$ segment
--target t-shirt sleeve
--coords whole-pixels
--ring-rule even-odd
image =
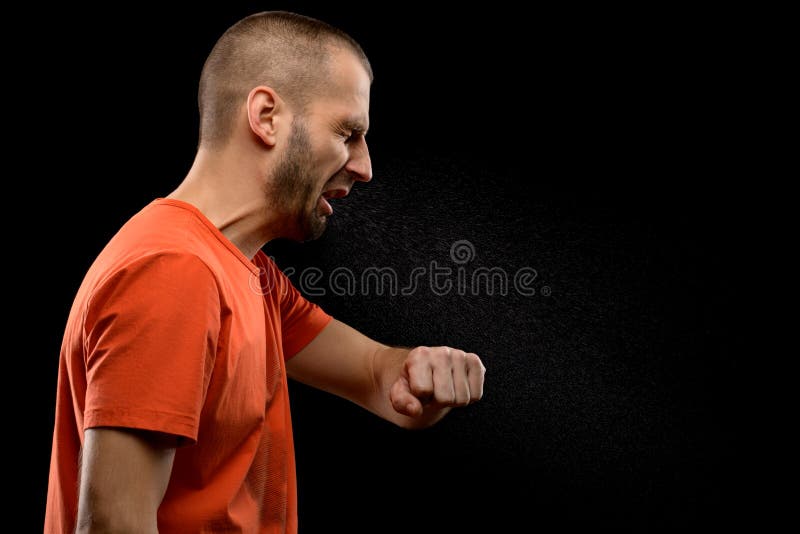
[[[196,256],[180,253],[163,253],[142,258],[119,270],[102,282],[93,293],[87,307],[84,326],[87,381],[84,416],[84,428],[107,426],[157,431],[186,438],[190,444],[196,442],[201,411],[213,368],[220,327],[220,298],[215,278],[206,265]]]
[[[332,319],[322,308],[306,299],[294,286],[285,274],[279,270],[273,261],[264,255],[262,260],[268,270],[272,272],[277,281],[278,295],[280,302],[282,340],[284,359],[288,360],[299,352],[307,345],[329,324]]]

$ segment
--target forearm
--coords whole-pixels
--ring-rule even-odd
[[[392,347],[380,345],[373,355],[372,367],[376,391],[374,401],[377,406],[376,413],[383,418],[403,428],[410,429],[420,429],[429,427],[439,421],[450,411],[450,407],[442,406],[434,402],[429,402],[430,399],[421,399],[423,408],[421,414],[415,417],[406,416],[398,412],[391,403],[391,389],[397,379],[402,373],[404,363],[412,349],[403,347]]]
[[[391,347],[378,343],[341,322],[333,320],[321,333],[287,363],[288,376],[301,382],[347,399],[377,415],[404,428],[425,428],[437,422],[449,411],[449,407],[465,406],[480,399],[482,395],[484,367],[476,354],[444,346],[407,348]]]

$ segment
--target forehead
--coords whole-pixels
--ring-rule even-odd
[[[352,52],[341,50],[332,51],[327,80],[319,98],[314,99],[313,107],[315,112],[337,121],[344,123],[352,129],[367,130],[369,123],[370,79],[361,62]]]

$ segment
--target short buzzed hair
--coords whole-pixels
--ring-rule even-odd
[[[271,11],[251,15],[234,24],[220,37],[205,62],[200,79],[198,98],[200,117],[199,145],[214,149],[225,144],[231,135],[237,114],[252,89],[260,84],[270,86],[293,107],[296,113],[302,114],[313,97],[320,93],[326,82],[332,53],[337,49],[349,50],[360,59],[372,82],[373,76],[371,66],[360,45],[346,33],[326,23],[309,17],[282,11]]]

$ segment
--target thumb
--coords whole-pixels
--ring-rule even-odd
[[[420,401],[412,394],[408,380],[405,376],[400,376],[391,387],[390,392],[390,400],[393,407],[398,413],[412,417],[416,417],[422,414],[423,407]]]

